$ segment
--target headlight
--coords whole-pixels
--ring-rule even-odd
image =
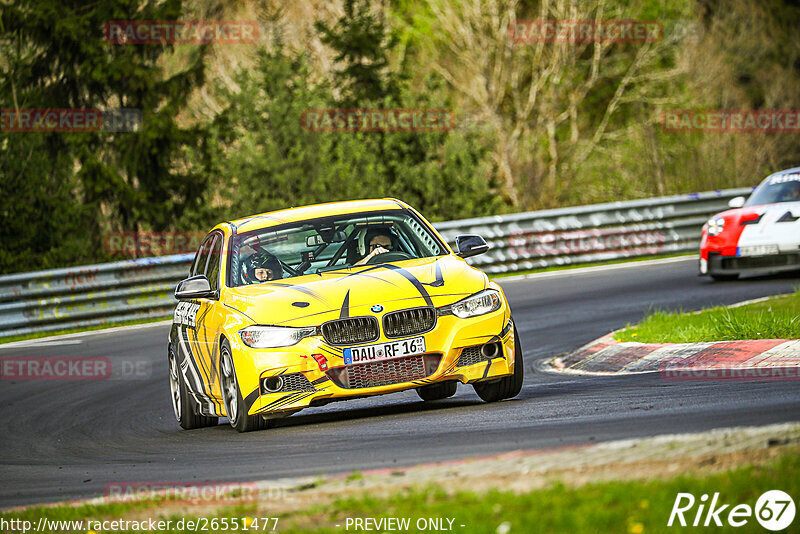
[[[243,342],[248,346],[254,348],[269,348],[284,347],[294,345],[304,338],[317,334],[317,328],[313,327],[292,328],[288,327],[264,326],[252,326],[239,331],[239,334]]]
[[[716,236],[722,233],[724,229],[725,219],[721,217],[716,217],[711,219],[706,223],[707,233],[710,236]]]
[[[451,305],[442,308],[441,311],[445,312],[449,311],[459,318],[468,318],[483,315],[498,310],[501,306],[501,300],[499,292],[493,289],[487,289]]]

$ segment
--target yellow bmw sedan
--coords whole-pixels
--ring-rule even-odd
[[[523,383],[522,352],[508,303],[500,286],[463,259],[488,251],[488,244],[478,235],[459,235],[455,252],[417,211],[399,200],[383,199],[332,203],[282,210],[218,224],[205,238],[195,257],[188,278],[178,284],[174,293],[177,300],[168,346],[170,387],[175,417],[184,430],[213,425],[223,416],[240,432],[267,428],[273,419],[334,401],[414,389],[425,402],[454,396],[458,383],[471,384],[480,398],[490,403],[518,395]]]

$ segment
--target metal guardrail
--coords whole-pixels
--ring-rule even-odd
[[[720,191],[479,218],[438,223],[434,225],[452,246],[458,234],[475,233],[485,237],[491,248],[488,253],[469,259],[471,263],[493,275],[546,267],[698,250],[701,225],[713,214],[727,208],[727,201],[734,197],[750,195],[752,188]],[[175,305],[173,294],[175,284],[187,275],[194,254],[181,254],[78,267],[0,276],[0,337],[101,325],[106,323],[163,317],[168,318]]]

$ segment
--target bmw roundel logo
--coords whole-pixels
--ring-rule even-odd
[[[382,311],[384,309],[382,305],[378,304],[374,305],[369,309],[374,313],[378,313]]]

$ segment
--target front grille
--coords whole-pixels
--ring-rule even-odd
[[[354,318],[342,319],[327,322],[322,325],[321,331],[327,343],[334,345],[343,345],[364,343],[377,340],[379,337],[379,328],[377,319],[374,317],[358,317]]]
[[[461,353],[457,362],[457,367],[469,366],[486,360],[481,353],[481,345],[476,346],[472,346],[462,349]]]
[[[283,384],[279,390],[274,392],[265,390],[267,389],[263,385],[263,380],[268,377],[262,377],[260,386],[261,394],[265,394],[289,392],[306,392],[317,391],[314,387],[303,373],[292,373],[279,376],[283,379]]]
[[[347,389],[352,389],[376,387],[412,381],[424,378],[431,375],[438,369],[442,354],[423,354],[363,364],[352,365],[329,370],[326,375],[339,387]]]
[[[496,347],[495,348],[496,351],[494,356],[488,357],[483,354],[481,350],[484,345],[478,345],[466,347],[462,350],[456,365],[459,367],[463,367],[490,360],[502,356],[503,352],[502,346],[497,342],[495,342]]]
[[[293,373],[284,375],[284,384],[280,391],[292,392],[295,391],[315,391],[315,389],[306,376],[302,373]]]
[[[800,266],[800,254],[781,254],[764,256],[721,258],[721,265],[723,269],[739,270],[777,267],[796,266]]]
[[[436,309],[429,307],[417,308],[402,310],[386,314],[383,318],[384,335],[389,338],[401,337],[428,332],[434,328],[436,321]]]

